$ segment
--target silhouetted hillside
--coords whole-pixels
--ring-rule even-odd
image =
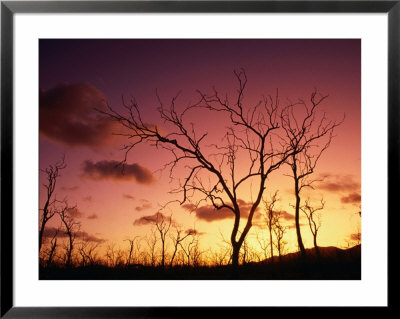
[[[340,260],[344,260],[354,258],[361,258],[361,245],[357,245],[348,249],[343,249],[336,247],[331,246],[325,247],[319,247],[320,254],[323,259]],[[300,257],[300,252],[293,252],[280,257],[282,262],[289,262],[294,260],[298,260]],[[315,248],[306,248],[306,254],[307,258],[313,260],[317,259]],[[271,259],[269,258],[260,263],[271,263]],[[279,256],[274,256],[274,260],[279,260]]]

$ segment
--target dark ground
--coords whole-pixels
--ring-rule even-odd
[[[273,264],[270,259],[259,263],[251,263],[239,266],[236,270],[229,266],[201,267],[186,267],[176,266],[171,269],[167,268],[144,266],[135,266],[111,268],[103,266],[95,266],[79,267],[67,269],[58,267],[46,268],[39,268],[39,279],[44,280],[163,280],[235,280],[318,280],[361,280],[361,245],[345,250],[334,247],[320,247],[321,259],[316,258],[314,249],[307,250],[307,258],[303,261],[297,252],[283,256],[280,262],[276,256]]]

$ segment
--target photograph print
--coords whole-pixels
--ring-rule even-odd
[[[38,255],[39,280],[361,280],[361,39],[39,39],[39,162]]]

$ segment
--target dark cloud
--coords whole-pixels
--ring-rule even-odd
[[[102,180],[109,179],[117,181],[129,181],[134,180],[140,184],[150,184],[155,181],[154,177],[151,171],[137,163],[130,164],[126,164],[122,167],[117,161],[106,161],[108,160],[100,161],[95,163],[89,160],[85,160],[82,164],[83,176],[87,177],[94,180]]]
[[[148,209],[149,209],[153,206],[152,205],[151,203],[146,201],[147,202],[142,202],[144,203],[140,206],[135,207],[135,210],[140,212],[141,211]]]
[[[100,243],[105,242],[105,240],[90,234],[84,231],[80,231],[76,232],[76,238],[78,239],[90,241]],[[44,238],[53,238],[56,232],[57,232],[57,228],[51,227],[46,227],[43,234]],[[60,238],[68,238],[68,234],[63,229],[59,230],[58,231],[57,237]]]
[[[232,219],[234,216],[233,212],[227,208],[223,208],[218,210],[213,207],[215,206],[209,205],[197,207],[197,206],[193,204],[186,204],[181,206],[188,211],[195,212],[197,218],[205,221],[210,222],[218,220],[228,219]],[[238,202],[241,212],[241,218],[247,218],[249,214],[251,208],[253,204],[250,202],[246,202],[240,199],[236,202]],[[254,219],[258,219],[262,216],[259,213],[259,207],[258,207],[254,216]]]
[[[359,191],[361,186],[359,182],[354,181],[354,177],[350,175],[338,175],[324,174],[319,177],[324,179],[323,181],[319,183],[319,189],[325,190],[331,192],[355,192]]]
[[[84,199],[82,200],[87,201],[92,201],[92,196],[87,196],[82,198]]]
[[[64,186],[60,188],[65,191],[75,191],[79,189],[79,186],[66,187]]]
[[[84,213],[79,210],[77,210],[79,209],[75,207],[73,208],[68,208],[67,211],[69,216],[75,218],[82,218],[84,215]]]
[[[87,219],[96,219],[99,217],[95,214],[90,214],[92,215],[87,216]]]
[[[149,215],[143,216],[135,220],[133,224],[136,225],[143,225],[154,224],[158,222],[162,222],[163,220],[167,222],[171,221],[173,224],[173,221],[170,216],[166,216],[160,212],[158,212],[153,215]]]
[[[344,196],[341,199],[342,204],[343,203],[349,203],[356,204],[361,202],[361,194],[355,192],[353,193],[348,194],[350,195]]]
[[[53,141],[70,146],[85,146],[100,147],[105,145],[112,137],[112,128],[116,125],[110,119],[100,114],[95,109],[106,110],[105,96],[100,91],[90,84],[84,83],[79,84],[61,84],[52,89],[46,90],[41,89],[39,93],[39,127],[40,133]]]
[[[123,198],[133,200],[135,199],[135,197],[131,195],[127,194],[123,194],[123,196],[122,194]]]
[[[195,229],[187,229],[185,232],[185,234],[197,235],[201,235],[205,234],[204,232],[200,232]]]
[[[361,233],[354,233],[350,235],[350,239],[354,241],[361,241]]]

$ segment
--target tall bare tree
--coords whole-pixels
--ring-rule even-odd
[[[269,240],[270,252],[271,260],[272,264],[274,262],[273,243],[273,231],[275,227],[276,219],[275,214],[276,216],[276,211],[275,205],[278,199],[277,198],[278,191],[276,191],[272,196],[270,201],[264,201],[265,209],[263,216],[267,226],[269,234]]]
[[[198,234],[192,234],[192,235],[189,240],[185,241],[181,241],[179,244],[183,251],[187,261],[186,265],[188,266],[192,265],[195,266],[197,265],[198,257],[199,257],[201,253],[199,247],[199,238]]]
[[[124,241],[129,241],[129,253],[126,264],[128,266],[130,266],[132,262],[135,247],[135,243],[140,240],[140,238],[139,236],[135,236],[133,239],[129,238]]]
[[[55,257],[57,245],[57,238],[59,231],[60,233],[60,228],[56,228],[54,234],[50,242],[50,246],[47,252],[46,252],[47,254],[46,267],[50,267],[52,265],[54,257]]]
[[[57,180],[60,176],[60,171],[66,168],[65,157],[63,155],[62,159],[54,164],[49,165],[46,169],[39,170],[44,173],[46,177],[47,182],[43,185],[46,189],[46,199],[42,210],[41,208],[42,213],[40,217],[39,240],[39,253],[42,246],[43,240],[43,236],[46,224],[56,214],[56,210],[55,205],[57,201],[54,195]]]
[[[166,246],[167,233],[168,234],[171,227],[172,221],[172,213],[170,216],[166,216],[162,213],[158,211],[155,215],[142,217],[142,221],[146,223],[154,225],[159,235],[161,243],[161,265],[164,269],[165,266]]]
[[[157,231],[155,227],[155,226],[151,228],[149,233],[144,237],[145,242],[149,250],[148,254],[150,258],[150,265],[154,267],[155,266],[157,261],[156,250],[158,240],[157,235]]]
[[[74,247],[74,245],[78,231],[79,231],[81,226],[80,222],[76,221],[75,217],[73,215],[74,210],[76,210],[76,206],[70,208],[65,200],[64,202],[64,206],[61,210],[57,211],[64,227],[65,233],[67,235],[68,241],[67,245],[65,245],[66,258],[65,259],[65,265],[68,267],[72,266],[72,254]]]
[[[321,217],[320,213],[322,209],[323,210],[325,205],[325,201],[321,198],[321,205],[317,207],[313,207],[310,202],[310,200],[306,200],[304,205],[302,205],[301,210],[306,216],[308,220],[309,224],[310,230],[313,236],[313,241],[315,249],[316,255],[319,259],[320,257],[320,253],[319,248],[317,244],[317,239],[318,231],[321,226]]]
[[[315,90],[311,95],[309,101],[300,100],[295,103],[291,103],[284,108],[281,117],[282,127],[285,133],[281,140],[292,150],[286,161],[291,169],[291,176],[294,182],[295,208],[295,222],[298,246],[302,256],[304,257],[306,253],[302,239],[299,220],[301,201],[301,191],[307,187],[313,187],[312,184],[318,180],[310,177],[314,172],[318,162],[325,150],[330,146],[335,128],[339,126],[345,120],[336,121],[328,120],[325,113],[320,111],[319,107],[329,96],[319,94]]]
[[[173,234],[170,235],[171,240],[173,241],[174,249],[170,260],[169,267],[172,267],[173,265],[174,260],[179,247],[184,240],[190,236],[192,236],[196,233],[195,229],[188,229],[184,231],[180,225],[174,225],[175,233],[175,235]]]
[[[282,211],[276,211],[274,215],[273,230],[275,236],[275,240],[274,244],[278,252],[279,259],[280,263],[282,260],[282,256],[285,252],[286,250],[286,246],[287,242],[283,240],[285,234],[287,230],[287,227],[282,225],[281,223],[281,219]]]
[[[186,169],[187,174],[182,180],[178,188],[182,193],[181,205],[188,201],[188,197],[196,193],[203,196],[202,200],[206,200],[213,205],[216,210],[225,209],[231,211],[234,220],[230,238],[232,247],[232,265],[239,265],[239,253],[244,240],[251,228],[254,215],[261,201],[268,176],[285,162],[290,154],[291,148],[287,145],[276,143],[278,131],[280,127],[279,120],[281,116],[278,98],[266,97],[254,105],[244,105],[244,94],[247,83],[247,77],[244,70],[234,71],[238,84],[238,88],[234,97],[222,96],[215,88],[210,95],[197,90],[200,99],[195,103],[184,107],[178,111],[176,95],[166,107],[158,96],[159,103],[158,111],[160,117],[168,127],[168,131],[143,119],[137,102],[133,98],[130,102],[122,101],[125,111],[121,112],[108,105],[108,111],[100,111],[121,124],[124,129],[122,135],[126,137],[128,144],[124,146],[125,156],[123,162],[126,162],[129,152],[136,146],[146,142],[155,147],[159,147],[170,152],[173,159],[164,166],[170,168],[170,176],[174,176],[175,168],[182,164]],[[211,141],[211,150],[206,144],[208,132],[200,133],[188,119],[189,114],[195,112],[212,112],[225,115],[228,124],[223,141],[218,145]],[[240,192],[245,186],[249,187],[250,182],[255,187],[254,200],[246,219],[243,229],[239,232],[241,219],[244,215],[240,202]],[[247,157],[246,171],[237,168],[244,167],[243,154]]]

